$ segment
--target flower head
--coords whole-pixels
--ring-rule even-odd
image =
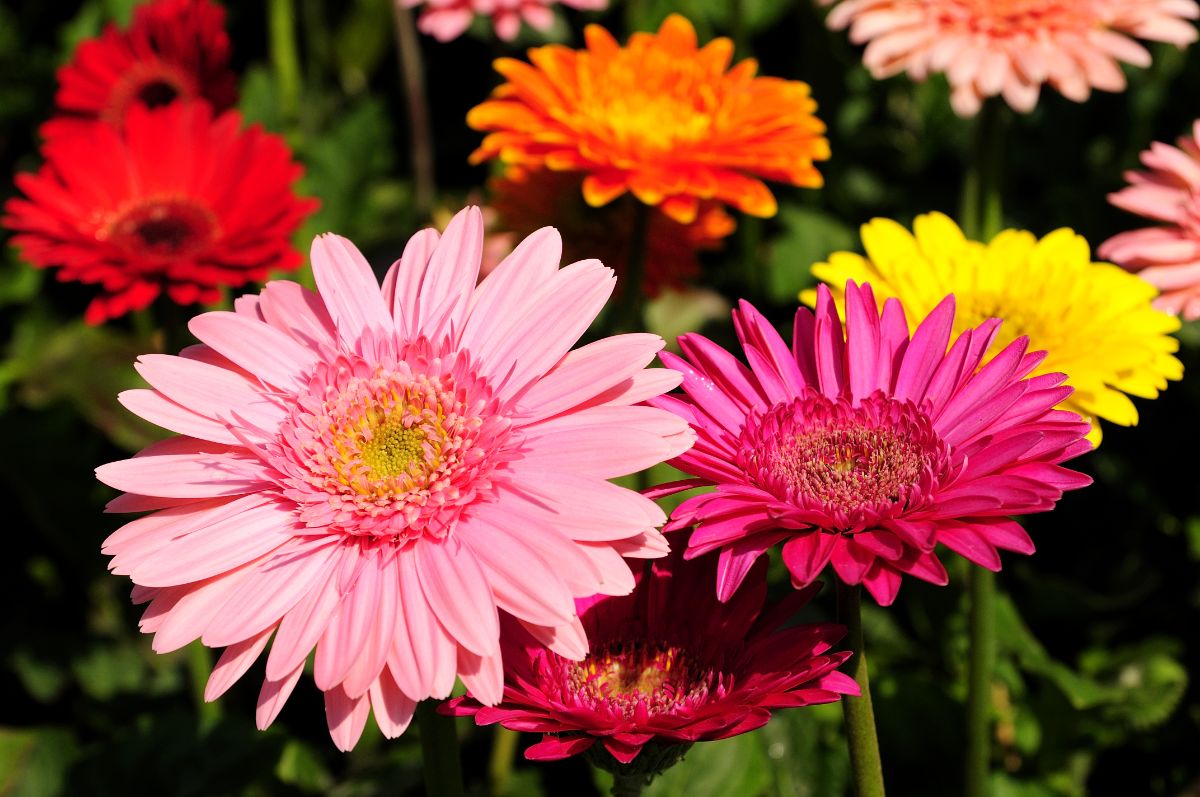
[[[894,296],[916,319],[930,313],[946,294],[954,294],[959,308],[954,331],[960,333],[992,317],[1004,320],[993,346],[993,352],[1020,336],[1028,336],[1031,347],[1048,352],[1033,374],[1065,373],[1074,391],[1060,406],[1094,422],[1089,438],[1097,445],[1101,438],[1100,418],[1126,427],[1137,423],[1138,412],[1128,395],[1154,399],[1170,380],[1182,378],[1182,365],[1174,355],[1179,343],[1168,334],[1179,328],[1179,321],[1152,308],[1153,288],[1110,264],[1093,262],[1086,240],[1064,228],[1039,239],[1027,232],[1008,229],[986,244],[968,240],[954,222],[940,213],[917,217],[912,233],[893,221],[876,219],[861,229],[867,257],[841,251],[813,268],[814,275],[830,284],[839,300],[837,287],[849,279],[870,283],[879,301]]]
[[[312,264],[319,294],[285,281],[236,302],[236,312],[202,313],[189,327],[202,343],[175,355],[144,355],[136,367],[151,386],[119,397],[131,411],[180,435],[98,469],[100,481],[125,492],[109,510],[153,512],[120,528],[103,544],[113,572],[133,578],[135,600],[151,602],[141,624],[161,653],[196,640],[225,649],[208,683],[207,700],[224,692],[272,642],[258,709],[258,726],[269,726],[296,684],[315,645],[313,680],[324,693],[330,733],[341,750],[355,745],[370,711],[389,738],[403,732],[419,699],[448,696],[458,676],[486,703],[501,697],[500,611],[564,656],[582,658],[587,648],[572,598],[595,593],[626,594],[635,584],[623,556],[656,557],[668,547],[656,528],[666,519],[651,500],[606,481],[679,454],[692,443],[687,425],[669,413],[636,404],[677,384],[677,374],[644,368],[663,341],[646,333],[608,338],[569,352],[613,291],[612,271],[591,260],[559,268],[560,241],[551,228],[529,237],[489,276],[476,285],[483,240],[481,215],[473,208],[460,213],[441,237],[429,229],[413,237],[380,286],[363,256],[347,240],[327,234],[313,243]]]
[[[726,604],[716,601],[711,586],[717,571],[716,556],[688,562],[676,552],[639,575],[636,591],[625,597],[600,596],[576,602],[592,651],[582,662],[565,659],[528,636],[515,633],[504,636],[506,675],[503,702],[488,708],[471,695],[451,700],[447,712],[474,716],[480,726],[498,722],[509,729],[546,734],[525,752],[530,760],[556,760],[584,752],[598,743],[620,763],[629,764],[646,748],[725,738],[759,728],[770,719],[772,710],[831,702],[860,692],[853,679],[835,670],[850,654],[828,652],[846,634],[843,625],[815,624],[779,628],[816,590],[808,589],[763,612],[766,590],[766,560],[752,568],[746,588]]]
[[[613,203],[601,209],[590,208],[581,200],[580,189],[585,175],[580,173],[513,168],[491,182],[492,203],[500,228],[524,235],[548,222],[568,233],[566,256],[571,259],[576,253],[590,253],[613,268],[620,278],[626,271],[634,223],[634,205],[624,202]],[[698,252],[717,248],[735,228],[735,222],[718,203],[702,202],[695,220],[690,224],[683,224],[655,209],[651,210],[647,228],[644,284],[640,288],[655,297],[662,289],[680,288],[699,273]]]
[[[607,7],[607,0],[396,0],[406,7],[424,6],[417,25],[421,31],[443,42],[452,40],[463,34],[476,16],[490,17],[496,35],[507,42],[515,39],[523,22],[540,31],[547,31],[552,27],[554,20],[553,7],[558,4],[582,10],[602,10]]]
[[[837,4],[828,17],[830,28],[849,28],[852,42],[867,45],[863,61],[877,79],[905,72],[914,80],[923,80],[931,73],[944,72],[950,82],[954,110],[965,117],[977,113],[984,99],[1000,94],[1016,111],[1029,112],[1036,106],[1042,84],[1049,84],[1070,100],[1084,102],[1093,88],[1120,92],[1127,86],[1120,64],[1148,67],[1152,56],[1135,38],[1171,43],[1181,48],[1197,40],[1196,27],[1187,21],[1200,17],[1200,8],[1194,0],[820,0],[825,5]]]
[[[747,302],[734,311],[734,323],[750,368],[701,335],[684,335],[679,342],[685,358],[663,352],[663,362],[683,374],[684,397],[664,396],[651,401],[686,418],[699,435],[695,447],[671,463],[697,478],[658,488],[657,495],[704,485],[717,489],[688,499],[674,513],[667,530],[696,526],[688,541],[688,557],[720,550],[718,596],[731,597],[756,558],[779,541],[795,586],[808,585],[830,563],[844,583],[865,585],[880,604],[892,603],[904,573],[941,585],[948,577],[934,550],[937,542],[992,570],[1001,569],[997,548],[1031,554],[1034,544],[1011,516],[1050,510],[1065,490],[1085,486],[1091,480],[1058,464],[1091,448],[1084,438],[1089,426],[1074,413],[1053,409],[1071,392],[1062,373],[1030,377],[1046,354],[1027,352],[1028,338],[1017,338],[984,363],[1001,323],[992,318],[950,340],[955,323],[955,297],[947,296],[911,333],[899,300],[889,299],[880,313],[870,286],[849,283],[845,290],[846,323],[841,322],[831,291],[820,286],[815,315],[804,307],[798,311],[790,350],[773,327]]]
[[[1163,292],[1153,301],[1156,307],[1191,321],[1200,318],[1200,121],[1196,121],[1191,135],[1180,137],[1177,148],[1158,141],[1140,156],[1146,172],[1130,171],[1125,175],[1130,185],[1108,197],[1113,204],[1128,211],[1165,224],[1119,234],[1101,244],[1098,254],[1134,272]]]
[[[131,108],[124,128],[95,124],[87,134],[55,136],[45,147],[46,162],[37,173],[17,175],[16,184],[25,194],[6,203],[3,225],[16,232],[12,241],[33,266],[59,268],[58,279],[99,285],[100,293],[89,305],[85,317],[92,324],[146,307],[162,292],[178,304],[218,302],[220,286],[237,286],[265,278],[270,271],[294,269],[301,261],[289,238],[317,205],[316,200],[296,198],[292,187],[302,172],[282,138],[253,126],[243,132],[239,115],[231,110],[214,120],[206,105],[176,103],[160,109]]]
[[[71,62],[59,69],[56,102],[60,115],[42,127],[43,136],[54,137],[60,133],[85,130],[89,122],[97,119],[120,125],[132,106],[159,107],[175,100],[206,100],[217,114],[235,105],[237,94],[236,75],[229,69],[230,41],[224,28],[225,8],[208,0],[154,0],[136,7],[130,28],[123,31],[110,24],[99,38],[81,43]]]
[[[589,205],[599,207],[630,191],[644,203],[657,206],[684,225],[696,219],[702,200],[717,200],[759,217],[776,213],[776,201],[760,177],[815,188],[823,181],[813,162],[830,157],[823,123],[813,115],[816,106],[805,83],[754,76],[758,64],[748,59],[729,69],[734,44],[722,37],[699,49],[693,25],[680,15],[670,15],[656,34],[635,33],[623,49],[604,28],[591,24],[586,30],[587,49],[578,51],[554,44],[528,52],[533,65],[507,58],[496,60],[496,69],[509,81],[467,115],[470,126],[490,132],[471,158],[474,163],[497,157],[509,165],[586,173],[582,192]]]

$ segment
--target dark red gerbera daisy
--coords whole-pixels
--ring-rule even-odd
[[[501,635],[506,680],[503,701],[495,707],[484,706],[468,695],[444,703],[443,713],[474,716],[478,725],[498,723],[509,729],[547,734],[524,754],[532,760],[556,760],[587,751],[601,741],[603,751],[620,764],[629,764],[645,750],[660,762],[665,751],[698,741],[721,739],[759,728],[770,719],[771,710],[837,701],[840,696],[860,693],[852,678],[835,670],[851,653],[827,653],[846,631],[842,625],[812,624],[780,628],[815,591],[815,587],[800,591],[762,613],[766,592],[766,559],[759,559],[747,578],[747,585],[726,603],[719,603],[712,588],[718,559],[714,555],[684,562],[680,549],[640,574],[633,594],[618,597],[598,596],[575,603],[592,652],[576,662],[552,652],[511,622]]]
[[[94,324],[147,306],[163,291],[177,304],[217,302],[220,286],[235,287],[265,278],[271,270],[291,270],[302,262],[289,237],[318,205],[314,199],[298,198],[291,188],[302,172],[282,138],[254,126],[242,131],[240,115],[230,110],[214,120],[207,104],[175,104],[159,109],[131,108],[123,131],[111,125],[93,125],[88,135],[65,135],[49,142],[43,150],[47,161],[37,173],[18,174],[15,185],[26,195],[8,200],[2,225],[16,232],[12,239],[24,258],[37,267],[59,267],[58,279],[99,285],[102,292],[87,308],[85,319]]]
[[[97,119],[120,125],[132,106],[160,107],[174,100],[206,99],[218,113],[233,106],[237,98],[236,75],[229,69],[230,41],[225,29],[225,11],[221,6],[206,0],[158,0],[136,7],[130,27],[124,31],[110,24],[99,37],[80,44],[71,62],[60,68],[56,102],[60,115],[42,126],[43,135],[49,138],[77,129],[84,124]]]

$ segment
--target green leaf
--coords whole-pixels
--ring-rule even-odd
[[[276,775],[282,783],[294,786],[307,793],[326,793],[334,781],[321,759],[310,746],[298,740],[292,739],[286,743],[275,770]]]
[[[770,771],[761,736],[755,733],[741,735],[722,741],[697,743],[687,754],[684,760],[661,775],[644,791],[645,797],[726,797],[730,795],[753,797],[764,793],[770,785]]]
[[[785,230],[772,242],[768,262],[768,292],[773,301],[783,304],[794,304],[802,290],[816,283],[810,272],[812,264],[825,260],[832,252],[853,249],[857,243],[857,237],[853,229],[830,214],[815,208],[794,205],[782,207],[777,218]]]
[[[41,728],[0,728],[0,793],[8,797],[52,797],[63,792],[65,776],[71,763],[78,756],[78,746],[72,733],[65,728],[45,727]]]

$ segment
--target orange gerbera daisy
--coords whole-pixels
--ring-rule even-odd
[[[729,69],[734,44],[721,37],[698,49],[695,29],[684,16],[670,15],[655,34],[635,33],[623,49],[605,29],[592,24],[585,30],[587,49],[575,50],[554,44],[529,50],[530,63],[507,58],[496,60],[495,67],[508,81],[468,114],[468,123],[477,130],[491,131],[471,157],[475,163],[497,157],[510,165],[587,173],[582,192],[589,205],[599,207],[630,191],[645,204],[659,206],[668,215],[686,225],[695,220],[702,200],[718,200],[754,216],[769,217],[777,211],[775,198],[760,177],[806,187],[819,187],[823,181],[813,162],[829,158],[830,150],[807,83],[755,76],[758,64],[750,58]]]

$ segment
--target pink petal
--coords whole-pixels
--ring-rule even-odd
[[[383,331],[391,329],[393,324],[390,312],[384,303],[379,285],[370,266],[360,252],[350,241],[333,234],[325,234],[314,239],[311,250],[311,264],[320,295],[333,321],[340,339],[352,348],[367,330]]]
[[[456,642],[479,655],[496,653],[499,642],[499,625],[498,614],[483,570],[473,553],[452,538],[441,542],[421,541],[412,548],[422,591],[435,615]]]
[[[223,652],[206,683],[204,698],[207,703],[216,700],[241,678],[262,653],[274,629],[269,627],[257,635],[229,646]]]

